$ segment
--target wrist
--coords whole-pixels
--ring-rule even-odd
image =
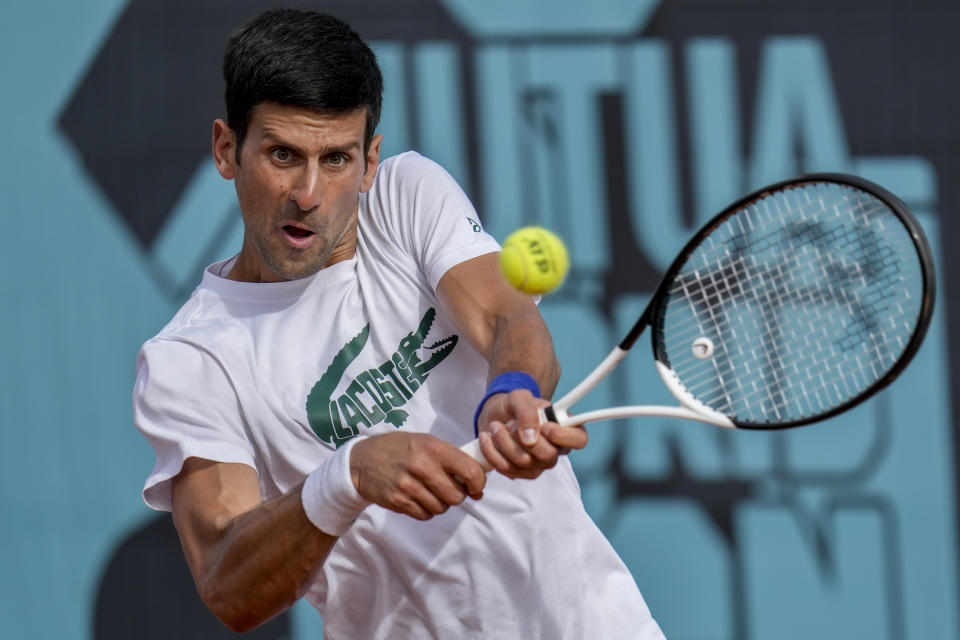
[[[357,436],[341,446],[316,469],[307,476],[301,492],[301,501],[307,518],[320,530],[337,538],[344,533],[370,502],[361,495],[353,482],[350,464],[350,456],[353,446],[367,436]]]
[[[506,393],[518,389],[526,389],[530,391],[534,397],[541,397],[540,389],[538,384],[532,376],[524,372],[518,371],[509,371],[495,377],[490,383],[484,396],[479,403],[474,418],[474,432],[475,436],[479,436],[479,426],[478,421],[483,408],[489,398],[499,393]]]

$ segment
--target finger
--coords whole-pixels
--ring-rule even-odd
[[[530,467],[534,462],[533,456],[528,452],[527,448],[521,445],[515,432],[515,426],[512,421],[491,435],[494,443],[497,449],[510,464],[519,469],[525,469]]]
[[[517,390],[508,394],[508,400],[510,412],[514,416],[515,429],[521,442],[528,447],[534,446],[540,438],[541,423],[538,411],[539,403],[527,390]]]
[[[428,487],[449,504],[459,504],[468,495],[476,497],[481,495],[486,482],[486,473],[484,467],[474,457],[463,450],[445,442],[438,442],[437,447],[432,459],[436,461],[435,473],[424,473],[423,478]]]
[[[468,495],[480,498],[486,481],[486,475],[483,468],[477,461],[449,443],[437,443],[437,448],[431,456],[414,462],[410,466],[410,472],[423,486],[431,496],[442,504],[444,508],[462,503]]]
[[[409,496],[404,494],[399,493],[394,496],[392,500],[387,501],[383,506],[397,513],[409,516],[422,521],[429,520],[434,514],[423,507],[420,503]]]
[[[422,479],[422,483],[429,492],[446,507],[459,504],[466,498],[469,492],[467,487],[458,476],[452,476],[442,469],[438,469],[437,473],[432,474]]]
[[[545,405],[549,406],[549,402],[528,395],[511,395],[511,399],[515,401],[514,410],[517,434],[521,443],[534,459],[534,464],[542,469],[551,467],[555,464],[560,449],[541,435],[548,423],[541,423],[540,408]]]
[[[516,433],[512,429],[513,425],[511,424],[494,433],[492,439],[498,451],[502,453],[508,464],[507,468],[501,471],[510,478],[524,478],[529,479],[537,477],[548,465],[544,465],[531,455],[523,445],[518,441]]]
[[[470,496],[476,498],[481,497],[487,480],[486,471],[482,465],[474,459],[464,454],[463,458],[458,457],[456,466],[452,468],[448,471],[459,484],[460,487]]]
[[[546,440],[559,449],[582,449],[588,444],[588,437],[586,429],[581,425],[570,427],[562,427],[554,423],[548,423],[542,427],[541,432]]]
[[[427,486],[418,478],[412,475],[408,475],[397,481],[397,490],[402,497],[398,499],[398,503],[406,505],[409,504],[403,498],[405,498],[420,506],[430,516],[442,514],[449,508],[450,504],[446,502],[439,497]]]
[[[528,452],[535,459],[534,463],[542,468],[553,466],[560,452],[560,448],[556,446],[545,437],[539,437],[534,445],[526,447]],[[545,436],[545,431],[540,431]]]
[[[559,454],[559,448],[546,438],[547,429],[552,426],[557,426],[545,422],[542,426],[538,424],[538,428],[536,438],[532,443],[524,442],[520,433],[515,434],[515,439],[519,440],[520,447],[524,449],[532,458],[531,465],[546,468],[554,465]],[[520,466],[525,466],[521,461]]]
[[[512,478],[517,478],[534,477],[529,472],[514,465],[510,460],[506,458],[498,448],[494,438],[499,436],[498,434],[505,432],[509,433],[507,429],[499,423],[491,423],[491,432],[481,432],[480,436],[481,442],[481,449],[493,468],[505,476]]]
[[[548,406],[554,404],[550,400],[543,398],[535,398],[534,402],[538,409],[544,409]]]
[[[497,448],[493,440],[492,434],[503,428],[499,423],[491,423],[491,432],[484,431],[479,434],[480,447],[483,454],[494,470],[509,476],[513,468],[511,464]]]

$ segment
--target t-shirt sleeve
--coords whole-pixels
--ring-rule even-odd
[[[448,269],[455,265],[478,256],[499,251],[501,245],[483,229],[479,216],[465,193],[449,173],[438,164],[414,152],[409,152],[390,160],[388,165],[382,191],[373,197],[380,197],[385,205],[382,210],[395,219],[388,221],[396,228],[403,243],[418,262],[421,269],[434,289]]]
[[[243,463],[256,469],[254,451],[247,437],[240,406],[234,389],[220,363],[209,353],[187,342],[155,339],[143,346],[138,357],[137,375],[133,395],[133,412],[136,426],[146,437],[156,453],[155,465],[144,486],[143,497],[149,507],[160,510],[171,511],[171,479],[179,473],[185,460],[192,456],[220,462]]]

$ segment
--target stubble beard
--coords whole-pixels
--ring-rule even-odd
[[[264,235],[258,234],[252,239],[263,263],[274,275],[285,280],[295,280],[312,276],[324,268],[330,259],[334,251],[338,247],[350,228],[352,218],[346,224],[315,258],[303,260],[313,247],[306,249],[294,249],[281,244],[279,248],[272,247]],[[314,241],[314,245],[327,235],[328,229],[320,229]]]

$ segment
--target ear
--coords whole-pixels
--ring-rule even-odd
[[[364,193],[369,191],[373,184],[379,163],[380,147],[383,136],[378,134],[372,140],[369,149],[366,154],[366,160],[365,171],[361,185],[360,191]]]
[[[212,147],[212,154],[218,171],[223,178],[230,180],[236,176],[236,156],[235,147],[236,141],[234,133],[224,120],[218,119],[213,122]]]

